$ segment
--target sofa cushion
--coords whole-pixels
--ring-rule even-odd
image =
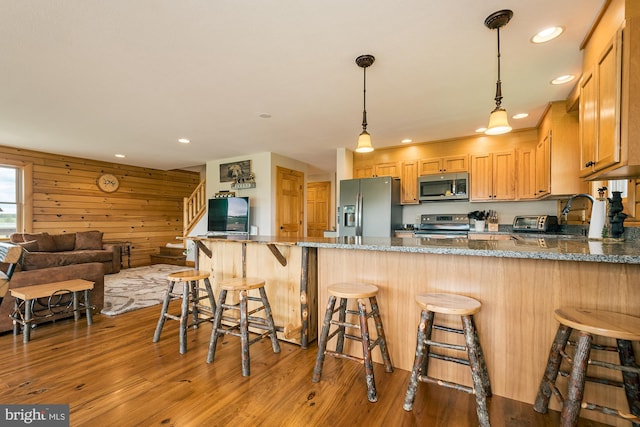
[[[20,246],[25,250],[29,252],[33,252],[38,251],[38,242],[35,240],[30,240],[32,241],[20,242],[15,243]]]
[[[51,235],[56,245],[57,251],[71,251],[75,249],[76,233],[65,233],[61,234],[53,234]]]
[[[43,233],[35,233],[31,234],[27,233],[22,234],[23,242],[25,242],[33,240],[37,241],[38,247],[38,251],[45,252],[55,252],[57,249],[53,237],[44,231]]]
[[[97,250],[102,249],[102,241],[103,233],[99,231],[86,231],[84,232],[79,232],[75,233],[75,250]]]
[[[23,270],[33,270],[59,266],[96,262],[104,263],[112,261],[113,255],[112,251],[102,250],[76,250],[78,251],[56,252],[25,252],[22,266]]]

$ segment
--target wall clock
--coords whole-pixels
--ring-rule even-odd
[[[103,174],[98,178],[97,183],[98,187],[104,192],[111,193],[117,191],[119,187],[119,181],[117,177],[111,174]]]

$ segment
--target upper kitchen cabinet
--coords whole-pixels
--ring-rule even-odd
[[[374,176],[374,169],[373,165],[368,165],[364,164],[366,165],[361,165],[353,168],[353,177],[354,179],[359,178],[370,178]]]
[[[619,30],[608,44],[591,69],[584,74],[580,84],[580,98],[579,102],[580,120],[580,177],[588,177],[620,162],[620,129],[622,62],[622,30]]]
[[[588,36],[583,49],[583,75],[580,82],[579,104],[580,110],[581,176],[587,180],[599,180],[623,178],[635,178],[640,176],[640,79],[636,76],[640,75],[640,2],[628,0],[612,0]]]
[[[401,176],[398,162],[386,162],[384,163],[378,163],[374,165],[374,176],[380,177],[384,176],[399,177]]]
[[[425,175],[447,173],[468,172],[468,155],[459,155],[457,156],[452,156],[437,158],[424,159],[420,161],[420,175]]]
[[[471,190],[470,201],[488,201],[515,200],[516,195],[515,174],[515,153],[512,149],[511,151],[471,155],[471,159],[470,186]]]
[[[549,104],[538,129],[538,141],[535,152],[535,198],[541,198],[549,196],[563,196],[586,192],[589,186],[579,177],[580,164],[579,154],[579,121],[577,112],[568,112],[566,102],[562,101],[557,101]]]
[[[403,161],[401,168],[401,204],[419,204],[417,179],[418,177],[418,161]]]

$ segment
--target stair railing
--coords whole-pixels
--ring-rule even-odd
[[[184,214],[183,223],[183,237],[188,236],[198,222],[204,215],[206,211],[206,205],[207,201],[205,193],[206,187],[206,180],[203,180],[196,188],[192,194],[188,198],[184,198],[184,206],[183,210]]]

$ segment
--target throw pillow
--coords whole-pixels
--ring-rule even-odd
[[[17,242],[16,244],[23,247],[23,249],[29,252],[33,252],[38,251],[39,247],[38,248],[38,243],[35,239],[30,241],[24,242]]]
[[[75,250],[97,250],[102,249],[102,242],[103,232],[97,231],[87,231],[83,232],[77,232],[75,242]]]
[[[40,233],[16,233],[12,234],[10,238],[12,243],[22,243],[31,241],[35,241],[38,243],[38,247],[35,251],[41,251],[52,252],[57,250],[55,243],[52,236],[45,232]]]

